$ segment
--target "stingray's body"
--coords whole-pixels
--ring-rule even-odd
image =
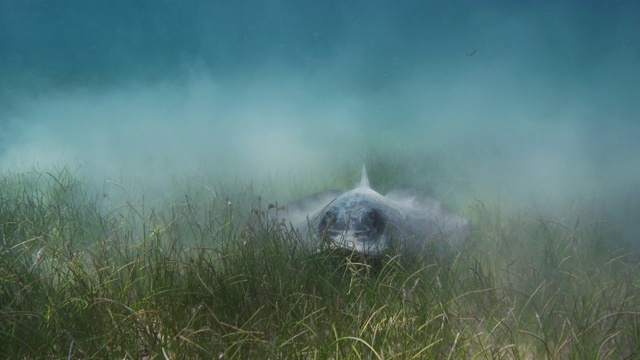
[[[437,200],[415,190],[409,189],[400,189],[392,190],[384,196],[370,188],[366,170],[363,166],[362,178],[359,185],[351,191],[330,190],[316,193],[289,204],[278,216],[284,218],[285,224],[290,224],[311,246],[318,247],[322,244],[357,252],[366,255],[378,255],[391,248],[407,252],[419,251],[433,244],[440,245],[447,244],[455,247],[467,240],[470,233],[470,221],[454,213]]]

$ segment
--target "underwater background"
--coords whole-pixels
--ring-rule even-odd
[[[441,175],[427,186],[461,213],[466,204],[480,198],[514,209],[536,206],[553,211],[579,203],[610,216],[629,244],[639,244],[640,202],[640,4],[632,1],[88,1],[0,0],[0,170],[8,173],[65,166],[102,188],[110,180],[144,191],[169,192],[176,180],[202,171],[223,181],[259,181],[295,174],[290,182],[311,182],[337,174],[351,164],[356,175],[363,160],[378,153],[410,161],[402,185],[424,184],[431,169]]]

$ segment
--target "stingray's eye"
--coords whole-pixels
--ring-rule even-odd
[[[320,229],[324,230],[335,222],[336,217],[334,213],[330,211],[326,211],[319,224],[320,228]]]
[[[384,217],[381,212],[376,209],[371,209],[373,210],[368,211],[366,215],[367,220],[371,225],[378,233],[382,233],[383,232],[386,225],[386,223]]]
[[[335,214],[331,212],[326,212],[326,213],[324,218],[326,222],[331,223],[335,220]]]

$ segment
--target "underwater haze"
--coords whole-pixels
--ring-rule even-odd
[[[202,171],[225,180],[259,181],[281,174],[296,174],[299,182],[336,174],[350,164],[356,174],[362,161],[372,154],[391,154],[417,162],[428,158],[438,160],[439,183],[429,185],[439,197],[449,197],[453,207],[463,213],[466,204],[482,198],[515,210],[536,204],[558,209],[583,201],[613,216],[630,242],[638,242],[640,207],[640,4],[626,1],[92,1],[0,0],[0,169],[7,173],[66,166],[100,185],[104,180],[138,184],[138,188],[168,189],[176,178],[188,177]],[[422,182],[424,173],[406,174],[408,185]]]

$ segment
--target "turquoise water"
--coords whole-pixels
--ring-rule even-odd
[[[152,1],[1,1],[0,6],[0,166],[4,172],[66,164],[88,171],[94,179],[123,179],[161,187],[177,177],[208,169],[222,178],[260,179],[278,174],[335,174],[347,164],[359,164],[367,153],[394,154],[419,162],[424,158],[437,158],[443,175],[431,187],[443,197],[459,194],[459,205],[478,197],[517,207],[535,203],[570,204],[584,200],[601,205],[616,216],[635,240],[634,224],[640,221],[640,90],[640,4],[624,1],[544,1],[540,2],[468,1]],[[409,183],[422,182],[422,173]]]

